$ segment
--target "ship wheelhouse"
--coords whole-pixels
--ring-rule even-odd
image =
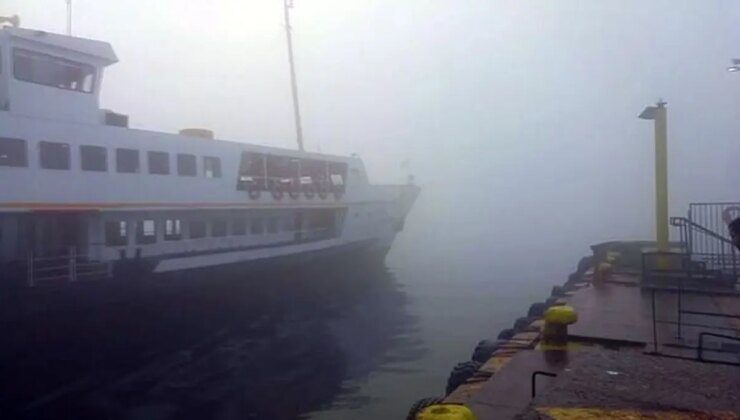
[[[106,116],[99,108],[99,94],[105,67],[118,61],[110,44],[102,42],[65,36],[20,28],[4,28],[0,33],[0,104],[4,110],[20,116],[93,124],[99,123]]]

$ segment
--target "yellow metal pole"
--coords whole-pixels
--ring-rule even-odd
[[[659,102],[655,110],[654,126],[655,132],[655,201],[656,233],[658,250],[662,252],[667,252],[669,247],[669,232],[668,199],[667,142],[667,110],[664,102]]]

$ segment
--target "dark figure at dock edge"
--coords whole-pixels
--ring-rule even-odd
[[[729,223],[728,228],[729,226],[730,235],[736,248],[740,251],[740,217],[736,217],[733,221]]]
[[[735,206],[724,209],[722,216],[725,223],[727,223],[731,238],[736,248],[740,251],[740,207]]]

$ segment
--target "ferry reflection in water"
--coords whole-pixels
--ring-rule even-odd
[[[137,299],[69,311],[63,316],[46,317],[41,313],[22,327],[3,326],[4,336],[9,338],[2,355],[1,412],[20,418],[59,419],[113,418],[132,419],[298,419],[329,404],[339,395],[353,391],[342,387],[347,380],[359,378],[389,362],[386,357],[391,348],[404,348],[398,353],[414,358],[424,351],[408,337],[416,321],[405,312],[406,300],[392,273],[378,264],[369,266],[313,267],[257,273],[248,279],[223,273],[210,275],[207,288],[194,287],[197,282],[175,290],[169,287],[143,292]]]

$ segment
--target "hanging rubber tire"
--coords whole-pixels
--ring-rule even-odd
[[[454,391],[458,387],[464,383],[478,371],[483,364],[472,360],[469,361],[458,363],[452,370],[448,378],[446,389],[446,394],[448,395]]]
[[[341,199],[344,194],[344,188],[336,187],[333,189],[333,193],[335,200],[337,200]]]
[[[548,307],[546,303],[542,302],[534,302],[536,303],[532,303],[528,311],[528,317],[530,317],[539,318],[543,316],[545,311]]]
[[[565,289],[561,286],[556,286],[558,285],[552,287],[551,296],[554,297],[562,297],[566,296],[565,291]]]
[[[485,363],[491,358],[493,354],[500,346],[501,342],[497,340],[481,340],[475,348],[471,357],[471,360],[481,363]]]
[[[577,283],[581,281],[581,273],[575,272],[573,273],[572,273],[568,276],[568,280],[566,283],[567,285],[571,285]]]
[[[303,187],[305,197],[308,199],[313,199],[316,193],[314,184],[308,184]]]
[[[517,333],[522,332],[528,329],[531,323],[531,320],[527,317],[519,317],[515,322],[513,326],[514,331]]]
[[[257,189],[257,188],[255,185],[254,187],[250,187],[248,190],[248,194],[250,199],[258,199],[261,195],[261,190]]]
[[[442,403],[443,401],[443,397],[428,397],[417,400],[410,408],[406,417],[406,420],[417,420],[417,416],[421,411],[430,406]]]
[[[298,199],[300,196],[300,183],[298,180],[294,179],[290,182],[290,186],[288,190],[288,195],[289,195],[291,199]]]
[[[284,193],[282,189],[281,189],[279,185],[273,185],[270,190],[272,197],[276,200],[282,200]]]
[[[508,340],[512,338],[515,334],[515,331],[512,329],[504,329],[498,334],[497,339],[502,340]]]
[[[324,181],[321,181],[317,187],[317,194],[320,199],[325,200],[328,196],[329,185]]]
[[[577,273],[582,274],[586,272],[587,270],[593,266],[593,256],[586,256],[588,257],[583,257],[579,262],[577,266]]]

